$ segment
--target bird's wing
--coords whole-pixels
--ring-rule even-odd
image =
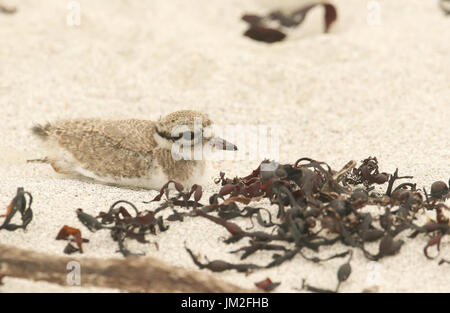
[[[92,172],[98,175],[107,175],[123,177],[131,177],[140,176],[147,173],[151,166],[152,156],[152,152],[156,145],[153,136],[154,123],[147,121],[132,120],[116,121],[84,120],[75,120],[61,123],[53,126],[52,133],[56,138],[59,146],[71,153],[84,169]]]

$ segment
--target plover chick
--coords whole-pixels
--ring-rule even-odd
[[[214,137],[211,129],[212,123],[207,115],[194,111],[186,110],[172,113],[156,121],[131,119],[106,121],[97,119],[84,119],[61,121],[44,125],[35,125],[31,131],[44,142],[47,149],[47,155],[43,160],[51,165],[56,172],[63,174],[82,176],[104,183],[125,186],[139,187],[151,189],[159,189],[169,180],[174,180],[188,187],[194,184],[203,184],[207,175],[205,155],[205,147],[227,150],[237,150],[236,146],[218,137]]]

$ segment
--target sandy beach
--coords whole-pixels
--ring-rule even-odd
[[[334,0],[340,16],[328,35],[323,33],[322,8],[314,9],[302,26],[289,32],[287,40],[271,45],[254,41],[242,36],[248,26],[239,18],[246,12],[265,14],[283,2],[288,8],[293,1],[183,0],[137,0],[81,1],[81,25],[67,25],[68,1],[7,0],[1,3],[18,8],[16,14],[0,16],[0,215],[15,195],[17,187],[23,187],[33,195],[34,219],[25,231],[0,231],[0,243],[61,256],[67,242],[54,240],[63,224],[80,228],[89,242],[77,257],[123,258],[106,230],[91,234],[78,220],[74,211],[79,208],[95,216],[117,200],[123,199],[133,202],[141,209],[154,209],[158,204],[143,204],[157,195],[156,191],[113,187],[59,176],[47,164],[28,164],[26,160],[44,157],[39,141],[31,135],[30,128],[36,123],[65,119],[92,117],[106,119],[138,118],[154,120],[175,110],[192,109],[207,113],[220,128],[229,125],[276,125],[280,131],[278,157],[280,163],[292,163],[302,156],[328,162],[334,168],[340,168],[350,160],[360,161],[370,156],[377,156],[381,170],[391,173],[398,167],[401,175],[413,175],[420,189],[438,180],[447,182],[450,176],[450,18],[439,9],[437,1],[413,0],[377,0],[380,10],[378,26],[368,22],[369,11],[365,0]],[[341,286],[341,292],[358,292],[377,284],[379,292],[450,292],[450,265],[437,265],[440,258],[450,258],[449,237],[442,240],[439,258],[429,261],[422,252],[428,240],[424,235],[412,241],[404,233],[400,237],[406,241],[400,254],[372,263],[355,249],[350,279]],[[239,262],[239,255],[228,253],[240,247],[242,243],[227,245],[222,241],[228,234],[223,228],[204,219],[192,218],[182,222],[172,222],[169,230],[148,239],[158,242],[159,250],[153,245],[130,242],[129,247],[170,264],[198,271],[184,248],[184,242],[197,253],[208,258]],[[297,257],[281,266],[247,275],[228,270],[215,276],[244,288],[254,288],[254,283],[268,277],[281,283],[276,292],[295,292],[305,278],[312,285],[333,289],[336,284],[336,269],[343,263],[339,258],[318,265]],[[114,289],[62,286],[41,282],[5,277],[0,292],[121,292]],[[214,162],[209,184],[204,185],[205,198],[218,190],[213,180],[222,170],[228,177],[249,175],[264,158],[250,158]],[[249,258],[249,262],[264,264],[271,258],[272,252],[259,252]],[[345,245],[337,244],[320,251],[325,256],[346,250]],[[266,199],[257,204],[275,210]],[[248,221],[236,219],[240,227],[249,227]],[[237,133],[230,141],[243,139]],[[424,213],[419,221],[427,221]],[[368,248],[376,251],[376,243]]]

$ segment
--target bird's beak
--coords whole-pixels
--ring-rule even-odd
[[[237,146],[223,139],[218,137],[215,137],[210,140],[210,144],[211,144],[216,148],[220,150],[223,150],[234,151],[238,150]]]

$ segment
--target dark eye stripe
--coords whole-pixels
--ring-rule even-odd
[[[164,132],[160,132],[157,128],[156,130],[157,134],[163,138],[169,140],[174,140],[174,139],[176,140],[182,137],[181,136],[181,135],[174,137],[171,136],[171,135]]]
[[[184,139],[192,141],[197,137],[197,138],[201,136],[201,132],[195,132],[197,133],[191,132],[192,131],[182,133],[176,136],[173,136],[163,132],[160,132],[157,128],[156,131],[158,134],[160,136],[168,140],[178,140],[182,138],[183,137]]]

